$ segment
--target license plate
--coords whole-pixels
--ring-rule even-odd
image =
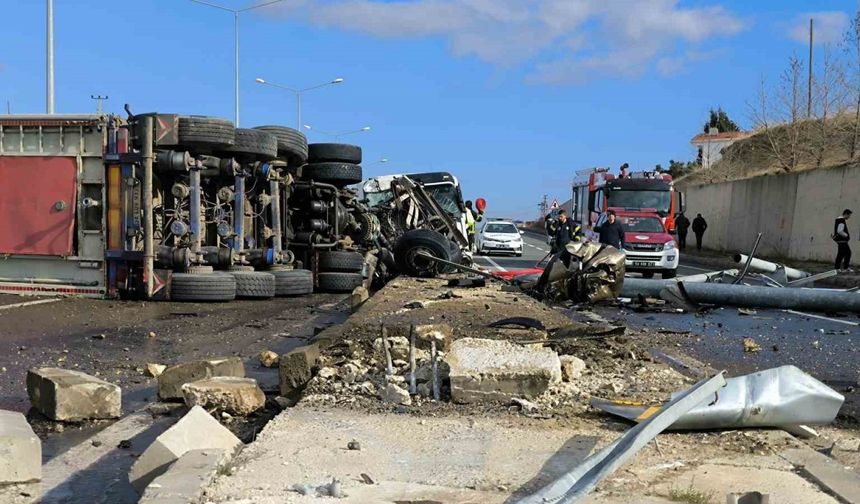
[[[655,264],[651,262],[641,261],[634,261],[633,260],[632,265],[636,267],[645,267],[652,266]]]

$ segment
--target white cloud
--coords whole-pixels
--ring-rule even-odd
[[[814,30],[814,43],[837,43],[841,40],[849,25],[849,17],[846,12],[838,11],[828,11],[826,12],[815,12],[798,15],[789,30],[788,35],[791,39],[801,43],[808,44],[809,36],[809,18],[813,19]]]
[[[446,41],[456,56],[472,56],[499,66],[526,65],[532,69],[528,80],[538,83],[567,84],[608,73],[635,76],[655,66],[661,74],[674,74],[677,68],[695,59],[677,55],[717,37],[734,35],[744,29],[744,21],[721,6],[681,7],[678,0],[324,0],[310,1],[294,0],[278,11],[318,26],[353,31],[386,38],[440,37]]]

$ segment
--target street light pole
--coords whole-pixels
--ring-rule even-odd
[[[228,12],[234,13],[234,46],[235,58],[234,65],[235,93],[234,100],[235,104],[234,121],[236,127],[240,127],[240,104],[239,89],[240,85],[239,80],[239,57],[240,53],[239,46],[239,17],[240,13],[260,8],[284,1],[285,0],[274,0],[240,9],[233,9],[203,0],[189,0],[193,2]]]
[[[47,0],[46,38],[46,114],[54,114],[55,110],[54,93],[54,54],[53,31],[53,0]]]
[[[301,117],[301,100],[303,93],[312,90],[331,85],[343,83],[344,79],[341,77],[336,78],[328,82],[313,86],[301,89],[298,89],[269,81],[258,76],[255,80],[258,83],[290,91],[295,94],[297,103],[297,122],[296,129],[300,130],[302,126]]]

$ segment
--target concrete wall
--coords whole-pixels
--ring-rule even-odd
[[[704,238],[704,245],[708,248],[730,252],[750,250],[758,232],[764,233],[758,252],[765,256],[808,260],[831,261],[835,255],[835,245],[830,238],[834,220],[845,207],[860,212],[860,165],[854,164],[793,174],[758,177],[746,180],[680,188],[686,193],[688,217],[692,220],[698,212],[704,216],[709,226]],[[849,225],[853,240],[860,238],[860,219],[855,218]]]

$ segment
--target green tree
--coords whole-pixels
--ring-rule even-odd
[[[700,163],[694,161],[680,162],[682,161],[669,160],[669,167],[668,172],[674,180],[693,171],[700,167]]]
[[[704,125],[703,132],[707,134],[711,127],[717,128],[719,132],[740,131],[739,126],[734,121],[730,119],[725,111],[720,106],[716,109],[710,109],[709,114],[709,120]]]

